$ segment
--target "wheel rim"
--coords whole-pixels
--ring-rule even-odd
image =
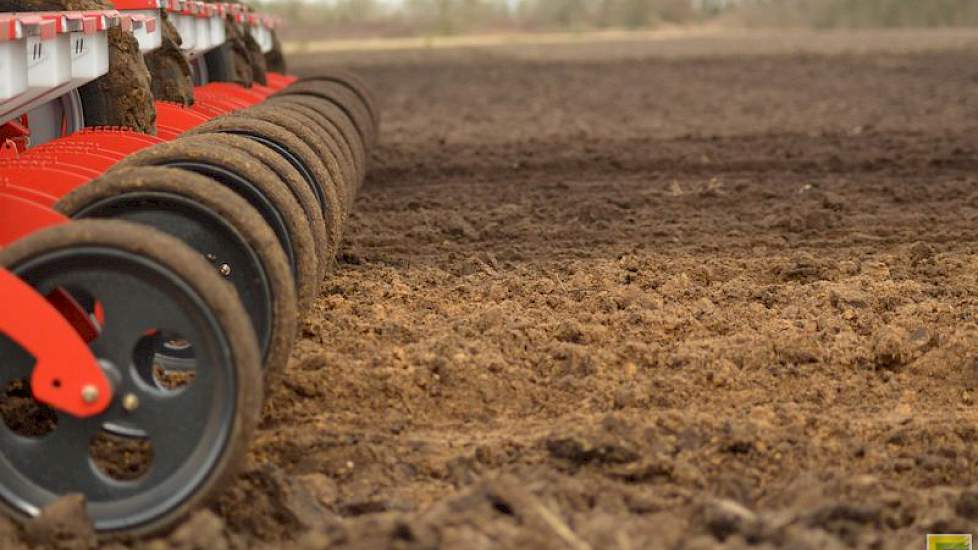
[[[78,90],[71,91],[53,100],[36,107],[27,113],[29,127],[31,131],[31,146],[36,146],[75,132],[85,127],[83,107]]]
[[[244,131],[230,131],[225,133],[243,136],[253,140],[271,149],[285,159],[289,164],[295,168],[311,190],[316,198],[321,210],[325,210],[327,206],[323,193],[312,174],[301,160],[288,149],[277,142],[255,133]]]
[[[57,425],[42,437],[28,437],[14,432],[6,422],[0,423],[0,444],[5,451],[0,456],[0,496],[18,511],[32,516],[61,494],[80,492],[86,496],[87,513],[99,531],[133,528],[166,514],[194,493],[219,462],[233,430],[238,379],[227,336],[203,299],[172,271],[144,257],[109,247],[91,246],[54,251],[40,255],[9,269],[44,294],[60,287],[95,297],[105,310],[101,335],[91,343],[91,348],[114,383],[116,399],[103,414],[85,420],[57,413]],[[93,440],[109,423],[132,427],[145,432],[152,444],[152,461],[143,476],[132,480],[119,480],[100,470],[90,450]],[[145,380],[139,371],[152,361],[153,349],[148,344],[147,331],[176,331],[194,344],[197,367],[194,382],[179,391],[166,390]],[[6,388],[13,380],[29,377],[29,370],[10,368],[0,372],[0,380]],[[136,395],[140,406],[127,412],[122,395]]]
[[[84,207],[73,214],[74,218],[107,218],[124,220],[153,227],[179,239],[206,257],[224,277],[233,284],[254,328],[263,358],[267,356],[270,344],[273,310],[273,299],[267,274],[254,250],[234,227],[212,211],[197,202],[175,194],[155,191],[151,192],[132,192],[100,200]],[[195,364],[192,347],[181,345],[180,339],[163,334],[157,350],[158,359],[169,370],[193,370]]]
[[[210,82],[207,64],[204,56],[202,55],[196,57],[189,62],[194,86],[200,86]]]
[[[246,178],[230,170],[211,164],[186,160],[167,161],[159,165],[174,168],[179,168],[207,176],[223,184],[239,194],[257,209],[273,231],[281,245],[288,259],[291,272],[295,276],[298,272],[297,260],[289,233],[288,226],[280,213],[268,199],[265,194]]]

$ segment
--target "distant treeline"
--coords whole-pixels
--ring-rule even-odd
[[[770,25],[802,25],[820,28],[853,27],[913,27],[968,26],[978,25],[978,0],[755,0],[741,2],[731,13],[739,20],[749,24]]]
[[[263,8],[285,15],[291,23],[287,38],[302,39],[324,36],[389,36],[451,34],[495,31],[580,30],[610,28],[647,28],[666,23],[681,24],[712,22],[752,26],[806,26],[820,28],[846,27],[953,26],[978,25],[978,0],[399,0],[275,0],[264,3]]]

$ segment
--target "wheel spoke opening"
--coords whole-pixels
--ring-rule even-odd
[[[13,380],[7,383],[0,394],[0,414],[5,425],[14,433],[23,437],[38,438],[49,434],[57,428],[58,420],[56,413],[49,407],[37,401],[32,395],[29,380],[25,378]]]
[[[112,479],[119,481],[135,481],[145,476],[149,471],[152,465],[154,456],[152,443],[147,437],[139,436],[123,436],[102,429],[92,439],[89,446],[89,451],[93,462],[100,472]]]
[[[195,348],[192,341],[179,332],[166,329],[153,329],[140,339],[134,348],[132,362],[138,380],[147,387],[157,391],[169,394],[182,392],[193,383],[197,375],[197,360]],[[127,407],[124,401],[123,408]]]

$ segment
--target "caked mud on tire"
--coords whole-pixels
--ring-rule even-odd
[[[341,108],[348,116],[355,126],[367,148],[373,147],[376,142],[377,128],[363,100],[353,91],[345,85],[330,81],[312,81],[300,80],[280,91],[277,95],[284,96],[294,94],[309,95],[331,101]]]
[[[310,162],[316,167],[314,173],[325,197],[334,196],[341,216],[345,221],[348,211],[345,190],[346,183],[343,179],[343,174],[335,157],[331,151],[323,149],[324,145],[308,132],[308,127],[315,124],[308,120],[304,121],[293,112],[268,106],[260,109],[253,108],[230,114],[227,118],[240,119],[251,119],[269,122],[283,128],[300,139],[312,151],[318,160]]]
[[[314,119],[320,127],[330,135],[339,147],[337,160],[341,162],[341,166],[348,181],[353,183],[352,189],[357,189],[362,181],[366,164],[365,154],[355,130],[349,120],[341,112],[336,116],[330,116],[329,109],[335,106],[317,98],[299,95],[289,95],[277,98],[273,95],[269,100],[270,104],[284,107],[306,115]]]
[[[224,116],[209,121],[189,131],[187,135],[221,133],[241,135],[267,143],[279,149],[281,154],[299,171],[307,185],[316,196],[322,212],[327,233],[334,235],[337,243],[342,235],[343,215],[343,208],[329,172],[319,156],[304,141],[291,131],[275,123],[250,117],[234,116]]]
[[[318,261],[317,266],[318,281],[322,280],[336,253],[339,234],[328,234],[322,211],[314,194],[304,181],[298,171],[272,149],[263,144],[246,137],[226,134],[208,136],[215,144],[238,149],[259,160],[275,173],[299,204],[312,236]]]
[[[372,90],[360,76],[355,72],[340,68],[330,67],[332,68],[317,69],[315,74],[302,78],[304,82],[326,81],[336,83],[348,88],[360,98],[369,111],[376,131],[380,129],[381,120],[378,101]]]
[[[308,310],[318,291],[318,257],[312,235],[301,206],[273,172],[259,160],[239,150],[214,143],[213,136],[198,135],[185,137],[148,148],[127,157],[118,163],[112,170],[138,166],[164,166],[184,169],[213,178],[238,193],[257,209],[272,228],[290,262],[297,291],[300,310]]]
[[[269,111],[284,113],[293,120],[300,121],[306,129],[301,136],[313,149],[319,152],[334,175],[334,180],[338,184],[336,189],[339,198],[343,203],[344,214],[348,214],[352,204],[352,192],[356,187],[355,173],[344,161],[341,151],[340,140],[334,138],[310,115],[287,105],[279,105],[267,102],[242,111],[245,116],[262,116],[259,114]]]

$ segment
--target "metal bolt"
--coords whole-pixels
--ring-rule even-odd
[[[138,396],[132,393],[128,393],[123,397],[122,402],[122,407],[126,412],[131,412],[138,408],[139,404],[139,400]]]
[[[84,386],[81,390],[81,396],[84,403],[89,404],[94,403],[99,397],[99,392],[98,388],[94,385],[89,384]]]
[[[206,254],[206,258],[210,261],[214,262],[217,258],[217,256],[211,253],[207,253],[209,254]]]
[[[228,263],[224,263],[220,265],[219,270],[220,274],[226,277],[230,276],[231,272],[231,268]]]

